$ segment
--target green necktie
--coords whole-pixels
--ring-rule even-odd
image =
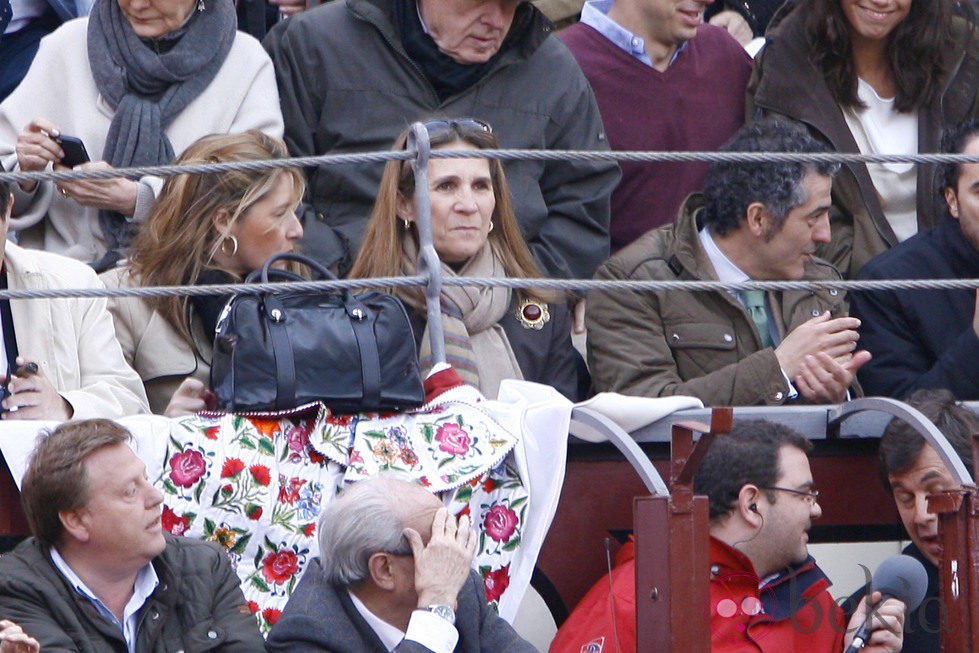
[[[745,306],[750,313],[760,335],[763,346],[768,347],[772,346],[772,340],[770,335],[766,305],[766,298],[765,291],[761,290],[740,290]]]

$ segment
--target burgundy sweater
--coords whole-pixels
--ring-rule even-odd
[[[751,60],[742,47],[722,29],[703,24],[665,73],[649,67],[622,50],[589,26],[579,23],[563,31],[560,36],[573,53],[595,92],[610,146],[614,150],[649,151],[713,151],[728,140],[744,122],[745,89],[751,72]],[[611,244],[613,252],[625,246],[650,229],[673,222],[680,205],[689,193],[701,190],[707,167],[706,162],[640,163],[621,162],[622,178],[611,199]]]

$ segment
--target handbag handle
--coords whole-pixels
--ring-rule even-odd
[[[337,280],[336,275],[316,261],[308,257],[294,253],[281,253],[272,256],[266,260],[261,269],[261,281],[266,284],[269,280],[269,275],[273,265],[278,261],[289,260],[300,263],[313,270],[319,275],[319,279],[330,280]],[[280,270],[276,270],[273,274],[276,272],[289,272]]]

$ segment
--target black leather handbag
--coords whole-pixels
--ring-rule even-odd
[[[381,292],[354,294],[346,289],[323,292],[285,291],[235,295],[227,304],[217,324],[210,377],[219,410],[238,412],[285,410],[314,401],[322,401],[333,410],[343,412],[404,409],[421,405],[425,399],[415,340],[406,310],[397,297]],[[296,260],[314,270],[321,279],[337,279],[334,275],[314,261],[296,254],[282,254],[271,257],[261,268],[248,275],[246,282],[303,281],[299,275],[271,267],[276,261]]]

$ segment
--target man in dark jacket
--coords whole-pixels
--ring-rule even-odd
[[[861,341],[874,357],[859,373],[860,382],[867,394],[903,398],[919,388],[947,388],[960,400],[979,400],[979,375],[975,372],[979,359],[979,303],[976,291],[970,289],[854,291],[851,296],[853,314],[861,319]],[[975,194],[979,181],[979,162],[945,165],[943,182],[948,214],[942,224],[909,239],[875,258],[860,271],[859,279],[973,279],[979,277],[979,201]],[[979,120],[972,120],[960,126],[946,137],[943,150],[950,153],[979,154]]]
[[[285,139],[293,156],[387,150],[407,124],[433,116],[478,118],[490,123],[502,148],[608,150],[595,97],[574,58],[552,33],[553,25],[529,2],[517,0],[417,0],[343,0],[305,11],[274,27],[264,42],[276,68],[285,127]],[[509,161],[504,163],[518,221],[538,264],[550,276],[587,279],[609,252],[609,198],[620,177],[616,163],[578,161]],[[382,172],[382,164],[325,165],[309,171],[307,202],[303,214],[305,250],[325,264],[345,272],[358,252]]]
[[[162,494],[147,480],[145,466],[127,444],[131,436],[124,428],[109,420],[95,419],[67,422],[40,437],[23,480],[22,495],[26,513],[34,536],[0,559],[0,614],[13,620],[40,642],[41,650],[135,653],[186,650],[230,651],[265,651],[255,619],[250,615],[236,577],[223,551],[207,543],[163,535],[161,523]]]
[[[937,452],[915,429],[899,418],[890,421],[881,438],[879,450],[879,468],[885,487],[892,494],[903,525],[912,542],[901,552],[920,561],[927,572],[928,582],[925,598],[905,619],[904,650],[916,653],[939,653],[941,632],[951,627],[939,596],[939,567],[942,551],[938,535],[938,515],[928,510],[927,499],[929,494],[958,489],[959,485]],[[973,476],[972,436],[979,431],[979,417],[969,409],[959,404],[948,390],[919,390],[907,402],[934,423],[949,442],[967,471]],[[843,604],[845,609],[852,611],[869,589],[865,587],[857,591]]]
[[[534,653],[534,647],[519,637],[514,630],[487,605],[483,583],[471,567],[477,539],[468,514],[454,519],[435,496],[417,484],[381,475],[357,482],[325,508],[318,524],[320,559],[314,558],[267,639],[268,651],[297,652],[330,651],[336,653],[421,653],[484,652]]]

